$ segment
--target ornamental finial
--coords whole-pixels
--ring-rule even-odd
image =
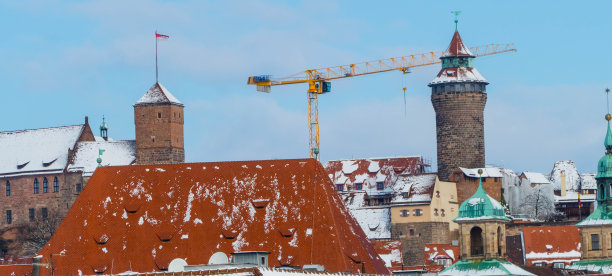
[[[455,15],[455,20],[454,20],[456,27],[456,32],[458,29],[458,16],[460,15],[461,11],[451,11],[451,13]]]

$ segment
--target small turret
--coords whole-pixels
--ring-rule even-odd
[[[108,141],[108,127],[106,121],[105,123],[105,118],[103,115],[103,120],[100,126],[100,136],[106,141]]]

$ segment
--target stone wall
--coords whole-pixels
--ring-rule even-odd
[[[470,177],[466,177],[460,170],[459,172],[455,172],[450,176],[451,181],[456,182],[458,203],[460,204],[467,199],[473,195],[476,191],[478,187],[479,182],[479,178]],[[492,197],[499,202],[501,202],[501,198],[502,178],[498,177],[488,177],[486,178],[482,178],[482,182],[483,188],[488,195]]]
[[[449,177],[454,170],[459,167],[472,168],[481,168],[485,166],[484,132],[484,118],[483,113],[487,97],[486,93],[472,92],[444,92],[440,93],[432,93],[431,99],[436,115],[437,153],[438,175],[441,181],[449,181]]]
[[[427,243],[450,243],[449,222],[416,222],[414,223],[396,223],[392,224],[391,233],[391,238],[402,242],[402,251],[404,265],[409,266],[424,265],[424,245]]]
[[[184,162],[184,145],[183,126],[184,120],[183,107],[171,104],[164,104],[160,105],[139,105],[134,107],[137,156],[136,161],[137,164],[155,164],[178,163]]]

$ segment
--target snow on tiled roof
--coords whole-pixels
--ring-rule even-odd
[[[561,186],[561,173],[564,172],[566,179],[566,191],[578,191],[580,182],[580,176],[576,167],[572,160],[567,160],[565,161],[559,161],[555,162],[553,168],[551,172],[551,181],[553,185],[554,190],[560,190]]]
[[[444,57],[469,56],[474,56],[470,50],[464,44],[458,31],[455,31],[455,32],[449,45],[443,56]]]
[[[390,270],[401,269],[403,261],[402,256],[402,245],[401,241],[397,240],[373,240],[374,248],[380,257],[382,258],[386,265]]]
[[[435,184],[436,174],[422,174],[420,175],[414,175],[400,176],[397,181],[393,186],[394,194],[391,202],[396,204],[409,203],[417,203],[430,202],[432,197],[433,191]],[[405,197],[405,193],[408,193],[408,197]]]
[[[63,257],[54,260],[54,270],[57,275],[77,274],[80,269],[85,274],[92,274],[95,268],[113,267],[114,271],[159,271],[176,257],[195,264],[207,262],[214,252],[223,252],[227,255],[242,251],[270,251],[269,262],[271,266],[289,265],[298,266],[311,263],[324,265],[327,270],[334,272],[361,269],[363,261],[368,273],[388,273],[383,261],[379,258],[362,230],[346,209],[320,164],[312,159],[278,160],[121,166],[98,168],[50,241],[38,254],[43,255],[42,263],[46,263],[50,254],[56,255],[63,251]],[[48,269],[41,268],[43,276],[50,273]]]
[[[0,156],[2,156],[2,162],[0,162],[0,174],[9,174],[38,171],[55,171],[64,169],[68,161],[68,150],[73,148],[83,130],[85,125],[75,125],[71,126],[66,126],[36,129],[0,132]]]
[[[390,208],[386,207],[387,208],[363,208],[351,209],[349,210],[360,226],[365,233],[368,239],[387,239],[391,238],[391,231]]]
[[[523,172],[523,174],[525,177],[530,183],[531,184],[551,184],[550,179],[549,181],[548,177],[541,173],[535,172]]]
[[[183,104],[169,92],[161,83],[157,82],[135,103],[135,105],[148,104],[154,104],[167,103],[181,105]]]
[[[466,168],[460,168],[462,167],[458,168],[463,172],[465,176],[476,178],[480,177],[480,176],[484,178],[493,177],[503,177],[502,173],[501,173],[499,168],[492,167],[478,168],[474,168],[470,169]],[[479,169],[482,169],[482,175],[479,175],[478,172]]]
[[[549,263],[558,262],[564,262],[568,264],[580,260],[581,254],[581,241],[579,228],[575,226],[539,226],[535,227],[524,227],[523,232],[524,236],[525,256],[527,264],[530,265],[536,262],[542,262]]]
[[[424,261],[425,265],[429,265],[436,264],[436,259],[451,259],[453,263],[458,260],[459,256],[459,247],[451,244],[425,244],[424,249]]]
[[[581,181],[581,188],[584,189],[597,189],[597,183],[595,178],[596,174],[594,173],[584,173],[580,175]]]
[[[476,68],[470,68],[460,67],[458,68],[445,68],[441,70],[435,78],[431,81],[429,85],[441,83],[453,82],[451,83],[460,82],[473,82],[488,83],[488,81],[480,74]]]
[[[68,169],[71,170],[82,170],[85,176],[90,176],[98,166],[97,160],[100,150],[104,150],[104,151],[101,157],[102,161],[101,166],[113,166],[128,165],[132,164],[136,157],[136,145],[134,140],[120,141],[103,141],[89,142],[81,142],[77,143],[75,154],[74,158]]]
[[[326,172],[328,173],[334,184],[354,185],[356,183],[363,183],[363,189],[370,188],[376,189],[376,182],[385,182],[385,187],[389,183],[394,182],[397,175],[406,174],[417,174],[421,172],[422,162],[422,158],[418,156],[412,157],[399,157],[377,158],[358,159],[348,160],[336,160],[328,161],[325,165]]]

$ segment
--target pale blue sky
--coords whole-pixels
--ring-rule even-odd
[[[575,159],[580,172],[595,172],[597,159],[603,154],[605,99],[604,88],[610,85],[611,1],[384,1],[112,1],[0,1],[0,24],[3,34],[0,43],[0,80],[2,84],[3,102],[0,131],[77,124],[87,115],[96,133],[103,114],[108,118],[110,136],[116,139],[134,139],[132,104],[154,83],[154,31],[169,35],[171,40],[160,42],[160,81],[185,104],[185,140],[187,161],[200,161],[299,158],[307,156],[307,105],[304,85],[274,87],[271,94],[259,93],[245,83],[249,75],[270,74],[280,77],[309,69],[446,49],[454,30],[452,10],[461,10],[459,30],[467,46],[514,42],[519,51],[476,59],[476,67],[489,82],[485,122],[486,162],[520,171],[527,170],[549,173],[555,160]],[[321,153],[323,162],[332,159],[391,156],[423,155],[435,164],[435,121],[428,85],[440,67],[417,68],[407,76],[394,72],[333,81],[333,92],[320,97]],[[407,86],[407,112],[404,116],[402,86]]]

